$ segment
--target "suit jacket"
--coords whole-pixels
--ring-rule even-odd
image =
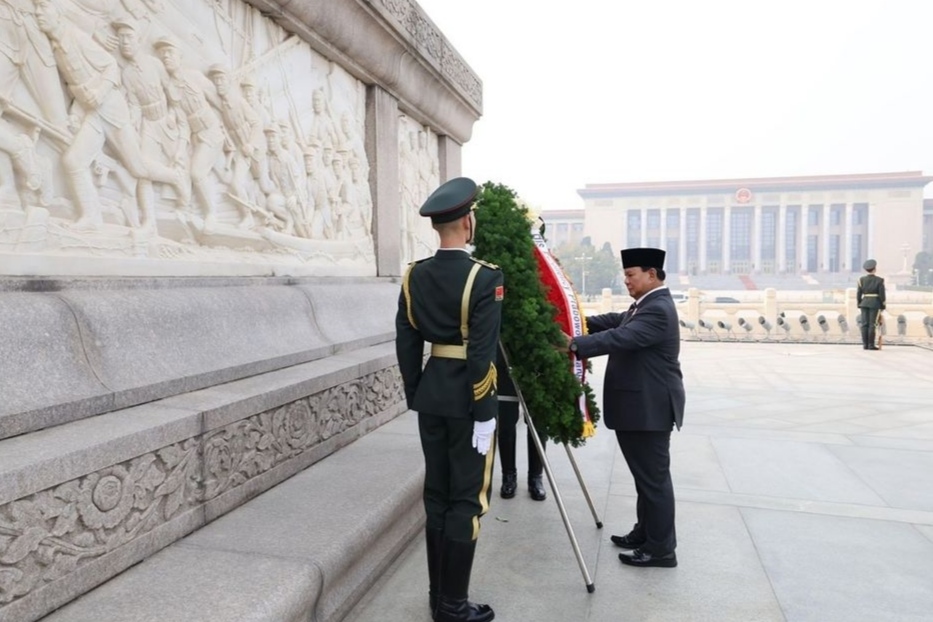
[[[886,303],[885,294],[884,279],[873,274],[867,274],[859,277],[856,296],[857,300],[857,305],[859,308],[880,309],[885,309]]]
[[[585,358],[609,354],[604,382],[603,419],[609,429],[625,431],[670,431],[674,423],[681,428],[685,403],[685,393],[679,360],[680,338],[677,310],[668,289],[648,293],[634,312],[604,314],[587,317],[588,335],[574,338],[578,357]]]
[[[497,369],[495,365],[500,328],[501,304],[504,294],[502,273],[496,266],[482,262],[461,251],[441,250],[434,256],[410,265],[401,291],[396,319],[396,351],[409,408],[422,413],[483,421],[491,419],[497,415]],[[431,356],[423,367],[425,342],[444,345],[462,345],[461,321],[463,296],[471,269],[477,264],[481,265],[469,293],[468,316],[468,345],[465,359]]]

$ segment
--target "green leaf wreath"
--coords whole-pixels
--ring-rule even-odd
[[[578,408],[580,392],[585,392],[590,416],[594,424],[599,420],[599,414],[592,389],[585,383],[581,386],[574,375],[566,355],[552,346],[562,344],[561,329],[555,319],[557,310],[547,298],[544,286],[539,278],[528,210],[516,202],[516,194],[506,186],[487,182],[482,186],[475,212],[477,224],[474,256],[497,265],[503,270],[506,291],[502,311],[501,339],[509,353],[512,377],[519,388],[538,431],[557,442],[579,446],[585,443],[583,419]]]

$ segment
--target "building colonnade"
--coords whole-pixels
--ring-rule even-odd
[[[667,269],[673,273],[696,274],[768,274],[859,271],[863,260],[870,254],[874,206],[867,202],[731,205],[713,205],[705,202],[693,207],[630,207],[624,211],[622,238],[628,246],[653,246],[667,249]]]

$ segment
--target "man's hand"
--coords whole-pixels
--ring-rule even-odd
[[[489,451],[493,435],[496,428],[496,419],[494,418],[487,421],[478,421],[474,422],[474,428],[472,440],[472,445],[480,455],[486,455]]]

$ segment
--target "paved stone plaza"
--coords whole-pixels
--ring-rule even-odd
[[[877,353],[846,345],[684,342],[682,357],[688,398],[684,429],[672,438],[672,457],[678,516],[679,566],[675,569],[638,569],[622,566],[608,535],[627,532],[634,520],[634,485],[611,432],[601,427],[596,437],[574,453],[605,528],[597,530],[563,448],[550,448],[549,457],[596,590],[588,594],[551,492],[545,503],[533,502],[525,492],[523,443],[519,443],[520,490],[514,500],[498,498],[500,478],[497,462],[492,508],[484,520],[470,593],[475,599],[492,604],[502,622],[779,622],[903,622],[933,619],[933,354],[923,348],[889,346]],[[423,538],[417,538],[348,617],[348,622],[429,621]],[[414,414],[395,421],[411,433],[413,450],[418,446]],[[594,388],[600,393],[604,360],[594,364]]]

